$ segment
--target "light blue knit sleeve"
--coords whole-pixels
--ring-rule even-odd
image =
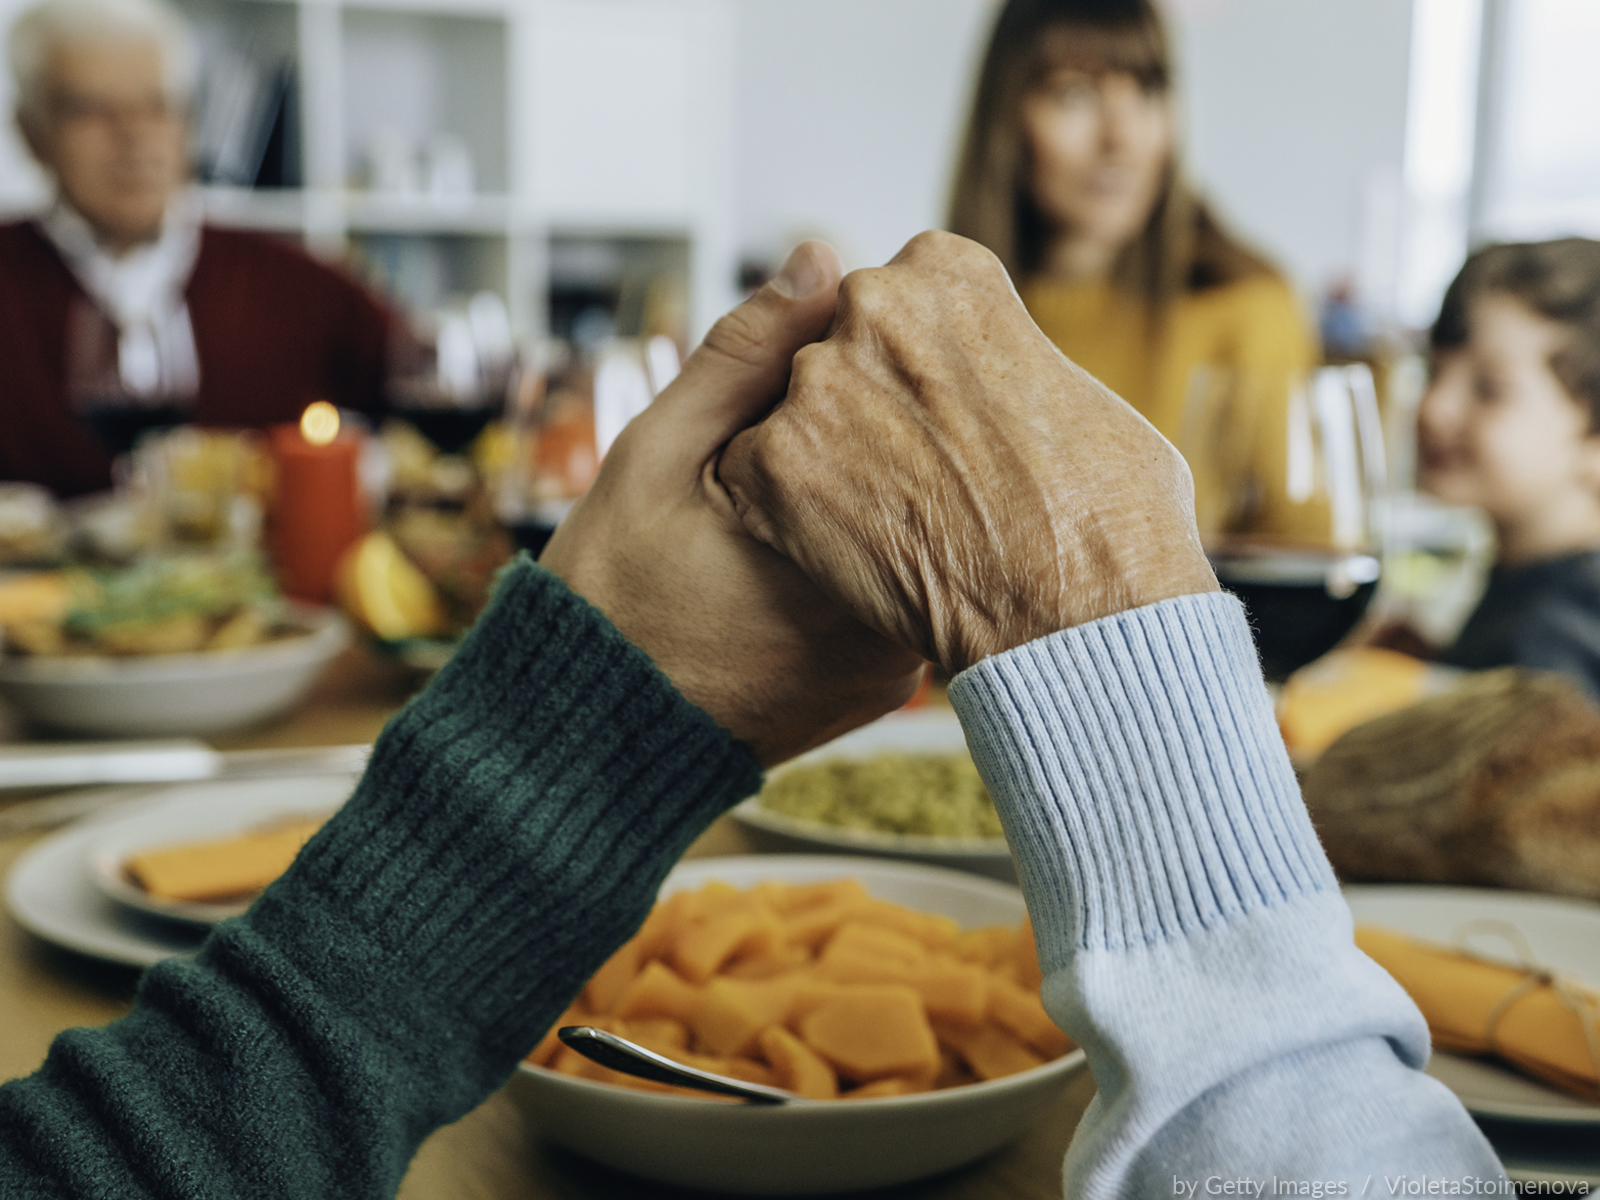
[[[1276,725],[1241,605],[1229,595],[1215,593],[1177,598],[1061,632],[986,660],[956,677],[949,692],[1013,848],[1039,945],[1047,1010],[1085,1049],[1099,1091],[1074,1136],[1063,1170],[1067,1197],[1340,1195],[1382,1197],[1405,1193],[1399,1178],[1503,1179],[1492,1151],[1454,1096],[1421,1071],[1430,1047],[1423,1017],[1392,979],[1353,945],[1351,918],[1310,822]]]

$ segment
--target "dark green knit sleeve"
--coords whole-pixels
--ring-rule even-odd
[[[674,689],[648,658],[553,576],[524,559],[505,572],[492,605],[449,665],[386,728],[354,796],[245,916],[220,925],[193,960],[165,962],[145,973],[134,1012],[104,1029],[63,1032],[39,1073],[0,1087],[0,1196],[135,1197],[392,1197],[415,1150],[431,1131],[464,1115],[502,1084],[595,968],[639,926],[665,873],[712,819],[760,783],[753,756]]]

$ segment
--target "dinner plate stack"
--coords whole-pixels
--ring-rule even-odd
[[[1535,965],[1600,991],[1600,905],[1587,901],[1498,890],[1409,885],[1352,885],[1344,890],[1357,924],[1380,926],[1440,945],[1459,945],[1462,931],[1489,923],[1519,932]],[[1600,1189],[1600,1105],[1552,1087],[1493,1059],[1435,1052],[1426,1070],[1455,1092],[1489,1139],[1513,1180],[1568,1185],[1587,1184],[1586,1193]],[[1509,950],[1504,956],[1508,966],[1529,966],[1516,960]],[[1473,953],[1487,953],[1475,941]]]

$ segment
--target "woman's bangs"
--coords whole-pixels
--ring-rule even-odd
[[[1059,22],[1041,31],[1035,46],[1033,82],[1038,84],[1059,70],[1077,70],[1093,75],[1116,73],[1132,75],[1146,88],[1165,90],[1170,86],[1170,69],[1162,30],[1154,22],[1136,20],[1112,24],[1077,22]]]

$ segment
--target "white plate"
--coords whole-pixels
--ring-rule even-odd
[[[216,788],[241,784],[198,786],[192,794],[173,794],[160,803],[140,806],[137,810],[97,822],[98,835],[86,849],[84,868],[91,882],[110,899],[156,916],[208,926],[246,911],[249,899],[228,903],[187,902],[154,898],[130,879],[125,870],[127,860],[140,852],[195,841],[226,839],[287,818],[326,816],[349,796],[351,780],[311,778],[298,781],[304,788],[283,780],[257,781],[258,792],[230,794],[220,803]]]
[[[1456,945],[1456,931],[1467,921],[1489,918],[1510,923],[1522,932],[1536,961],[1589,986],[1600,989],[1600,906],[1592,902],[1510,891],[1411,885],[1350,885],[1343,891],[1357,922],[1383,926],[1443,945]],[[1600,1106],[1555,1089],[1494,1061],[1436,1052],[1427,1071],[1450,1087],[1474,1115],[1499,1120],[1600,1128]],[[1516,966],[1511,950],[1497,938],[1473,938],[1472,952],[1488,957],[1500,957]]]
[[[249,812],[252,806],[290,798],[309,807],[334,808],[354,787],[352,775],[274,780],[198,783],[171,788],[151,797],[147,789],[129,789],[130,796],[148,796],[120,809],[72,826],[39,842],[15,863],[6,881],[5,901],[19,925],[44,940],[73,951],[120,964],[145,967],[170,957],[195,953],[206,931],[191,924],[154,917],[112,901],[91,882],[85,867],[87,855],[109,823],[203,795],[219,811]]]
[[[745,826],[760,850],[841,853],[904,858],[982,874],[1015,883],[1015,867],[1004,839],[944,837],[841,828],[780,813],[764,808],[756,795],[736,806],[730,814]],[[964,732],[955,713],[941,709],[891,714],[811,751],[779,769],[843,758],[861,760],[884,754],[967,754]]]

